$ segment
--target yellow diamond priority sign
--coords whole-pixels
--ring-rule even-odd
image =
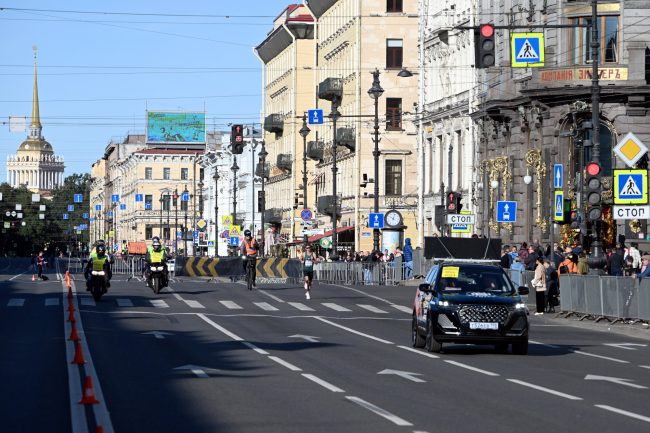
[[[644,143],[640,140],[631,132],[628,132],[618,143],[613,150],[616,154],[628,167],[633,168],[636,163],[643,155],[647,153],[648,149]]]

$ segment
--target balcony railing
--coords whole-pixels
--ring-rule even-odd
[[[325,143],[321,141],[311,141],[307,143],[306,154],[307,158],[321,162],[323,161],[324,157],[324,151]]]
[[[274,223],[278,223],[278,224],[282,222],[282,218],[283,212],[281,208],[272,208],[264,210],[264,214],[265,222]]]
[[[267,116],[264,121],[264,130],[271,133],[281,133],[284,127],[283,124],[283,115],[279,113],[274,113]]]
[[[318,89],[318,98],[330,101],[332,101],[336,98],[340,100],[343,94],[343,80],[340,78],[328,78],[319,84]]]
[[[292,168],[292,155],[290,154],[278,154],[276,164],[279,168],[290,171]]]
[[[317,204],[317,208],[319,213],[329,215],[333,214],[334,206],[334,196],[330,195],[322,196],[318,197]],[[338,197],[337,204],[337,215],[341,215],[341,199],[342,198]]]
[[[351,152],[355,152],[355,130],[352,128],[338,128],[337,131],[337,144],[341,146],[347,147]]]
[[[270,163],[265,163],[264,166],[260,163],[258,163],[256,167],[255,174],[255,176],[259,177],[263,177],[267,180],[270,176]]]

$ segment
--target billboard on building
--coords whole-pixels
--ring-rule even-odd
[[[147,143],[159,143],[198,144],[206,142],[206,125],[204,112],[173,112],[147,111]]]

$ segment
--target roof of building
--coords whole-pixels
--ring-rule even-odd
[[[203,152],[200,150],[178,149],[160,148],[150,148],[133,152],[136,154],[156,154],[161,155],[159,154],[168,155],[190,155],[199,154]]]
[[[49,142],[42,138],[29,137],[22,142],[18,149],[18,152],[25,151],[43,151],[46,153],[53,153],[53,148]]]

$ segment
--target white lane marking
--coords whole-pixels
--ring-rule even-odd
[[[490,376],[499,376],[499,374],[467,365],[456,361],[449,360],[445,360],[445,362],[463,368],[483,374]]]
[[[330,284],[333,286],[338,287],[358,293],[370,298],[378,300],[387,304],[393,305],[393,302],[386,299],[382,298],[381,297],[369,294],[359,289],[356,289],[351,287],[335,284]],[[413,310],[409,310],[410,313]]]
[[[115,300],[117,301],[116,302],[119,307],[132,307],[134,306],[132,301],[129,299],[123,298],[119,298]]]
[[[333,392],[339,392],[341,393],[346,392],[340,388],[337,387],[319,378],[312,374],[308,374],[304,373],[301,375],[312,381]]]
[[[184,301],[190,308],[201,309],[205,309],[205,308],[200,302],[193,300],[184,300]]]
[[[205,372],[204,367],[203,367],[192,365],[186,365],[174,368],[174,370],[189,370],[191,373],[200,378],[207,378],[210,376]]]
[[[556,349],[562,349],[562,347],[561,346],[544,343],[536,341],[529,340],[529,343],[532,344],[540,345]]]
[[[58,306],[59,304],[59,298],[46,298],[45,301],[45,306]]]
[[[507,379],[508,381],[524,386],[544,392],[561,397],[572,400],[583,400],[582,398],[543,387],[526,382],[515,379]]]
[[[645,416],[624,410],[612,407],[613,406],[603,405],[598,405],[598,404],[593,406],[626,416],[650,423],[650,417]]]
[[[650,365],[639,365],[639,367],[647,369],[650,369]]]
[[[440,358],[440,357],[434,354],[430,353],[417,349],[405,346],[396,346],[399,348],[418,354],[424,356],[436,359],[436,358]]]
[[[620,363],[624,363],[626,364],[630,362],[628,361],[604,356],[600,355],[593,354],[588,352],[586,352],[579,350],[574,350],[573,353],[589,356],[602,359]]]
[[[288,302],[288,305],[290,305],[295,308],[301,311],[315,311],[315,310],[309,307],[304,304],[296,302]]]
[[[278,308],[275,307],[265,302],[253,302],[253,304],[262,309],[266,311],[278,311]]]
[[[393,342],[376,337],[352,329],[338,324],[330,321],[321,317],[313,317],[316,319],[323,322],[339,328],[354,334],[376,341],[386,344],[390,345],[394,344]]]
[[[274,356],[269,356],[268,358],[289,369],[289,370],[296,371],[302,371],[302,369],[286,361],[285,361],[278,357]]]
[[[218,301],[227,308],[230,309],[243,309],[243,308],[234,302],[232,301]]]
[[[413,309],[405,306],[394,304],[390,305],[398,310],[411,314],[413,311]]]
[[[152,335],[157,339],[165,339],[165,335],[172,335],[172,334],[167,332],[161,331],[151,331],[142,333],[144,335]]]
[[[80,304],[83,306],[91,306],[95,307],[96,305],[96,303],[93,298],[89,297],[79,297],[80,301]]]
[[[266,351],[249,342],[245,341],[242,341],[242,344],[260,354],[264,355],[268,355],[270,354]]]
[[[198,313],[197,316],[216,329],[233,339],[233,340],[242,342],[243,340],[242,338],[226,329],[221,326],[210,319],[202,313]]]
[[[379,375],[395,375],[414,382],[419,383],[425,383],[426,381],[415,376],[419,376],[423,374],[417,373],[404,371],[389,369],[385,369],[377,373]]]
[[[360,307],[374,313],[381,314],[388,314],[388,312],[380,309],[372,305],[364,304],[356,304]]]
[[[265,295],[269,297],[275,301],[280,303],[284,303],[285,301],[274,295],[269,293],[264,290],[256,290],[260,293]]]
[[[23,307],[25,302],[25,299],[23,298],[11,298],[8,303],[7,306],[8,307]]]
[[[9,279],[9,281],[12,281],[18,277],[26,273],[28,271],[26,270],[21,273],[16,275]]]
[[[320,337],[304,335],[300,334],[296,334],[288,337],[289,338],[299,338],[303,339],[308,342],[317,343],[319,343],[319,339]]]
[[[646,344],[632,343],[602,343],[606,346],[607,346],[628,350],[638,350],[635,348],[629,346],[646,347],[648,346]]]
[[[647,387],[645,386],[632,383],[632,379],[619,378],[606,376],[587,374],[584,379],[587,380],[596,380],[605,381],[622,385],[627,386],[638,389],[647,389]]]
[[[347,308],[334,303],[322,303],[322,305],[333,310],[341,312],[350,312],[351,310]]]
[[[372,412],[386,419],[399,426],[412,426],[413,424],[383,409],[375,405],[357,397],[351,396],[346,396],[346,400],[347,399]]]
[[[155,300],[150,300],[150,304],[151,303],[153,307],[158,308],[169,308],[169,305],[163,300],[157,299],[153,299]]]

